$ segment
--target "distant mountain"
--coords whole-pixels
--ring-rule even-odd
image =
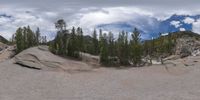
[[[146,18],[139,18],[135,21],[136,20],[132,21],[132,20],[124,22],[119,22],[107,24],[102,24],[97,26],[97,28],[101,28],[106,31],[118,31],[125,30],[129,32],[132,32],[135,27],[137,27],[139,29],[142,34],[142,38],[145,39],[151,39],[153,36],[154,38],[158,37],[159,33],[168,33],[180,31],[192,31],[192,27],[193,27],[192,21],[194,22],[200,19],[200,15],[196,15],[192,16],[188,15],[177,15],[175,14],[170,17],[164,20],[159,20],[155,18],[151,17]]]
[[[185,31],[192,31],[192,23],[186,22],[186,20],[187,18],[192,19],[195,21],[199,19],[200,19],[200,15],[193,16],[185,15],[175,15],[177,14],[173,15],[169,18],[165,20],[160,22],[159,29],[159,31],[163,33],[174,32],[180,31],[180,28],[185,29]],[[173,25],[173,22],[178,23],[175,25]]]

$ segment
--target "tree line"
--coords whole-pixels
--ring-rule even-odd
[[[52,52],[59,55],[64,56],[66,56],[76,58],[80,58],[80,52],[83,51],[83,32],[81,28],[79,27],[76,29],[74,26],[71,30],[67,30],[66,26],[66,22],[63,20],[58,20],[55,24],[55,26],[57,30],[57,34],[54,40],[52,41],[51,42],[49,47]]]
[[[71,30],[66,29],[66,23],[63,19],[59,20],[55,23],[55,26],[57,30],[57,34],[55,38],[50,44],[50,49],[53,53],[64,56],[77,58],[81,58],[81,52],[89,53],[93,55],[99,55],[100,57],[100,63],[104,65],[110,66],[123,65],[130,65],[131,63],[135,66],[139,66],[141,63],[142,53],[142,45],[140,37],[140,32],[135,28],[131,36],[132,36],[131,40],[128,39],[128,32],[123,31],[119,33],[119,35],[117,39],[115,39],[114,35],[111,31],[107,34],[105,33],[100,29],[98,33],[96,29],[94,29],[92,36],[92,37],[83,36],[83,33],[82,28],[78,27],[78,28],[73,27]]]
[[[40,30],[38,27],[37,30],[35,32],[29,27],[31,26],[29,26],[25,27],[21,28],[21,27],[17,29],[15,34],[13,34],[12,39],[12,43],[16,44],[16,53],[18,53],[28,48],[42,44],[46,44],[47,42],[46,36],[41,36]]]
[[[141,39],[141,35],[140,31],[136,28],[131,33],[123,31],[118,34],[118,36],[113,36],[115,35],[111,32],[107,33],[103,33],[102,29],[96,30],[95,28],[91,36],[87,36],[83,35],[83,31],[82,28],[78,27],[79,28],[72,27],[72,29],[67,29],[67,27],[66,23],[62,18],[55,23],[55,27],[57,30],[57,34],[54,40],[48,42],[49,48],[52,53],[65,57],[69,57],[79,59],[81,59],[81,54],[84,53],[88,53],[94,55],[98,55],[100,58],[100,62],[102,65],[109,66],[118,66],[122,65],[127,66],[131,65],[136,66],[140,66],[145,63],[144,59],[150,59],[150,63],[152,58],[158,58],[162,60],[166,55],[169,55],[173,53],[173,49],[175,42],[175,38],[170,35],[170,34],[166,37],[161,36],[161,33],[159,38],[151,40],[143,41]],[[29,26],[22,28],[18,28],[14,37],[17,47],[17,51],[18,53],[25,49],[42,44],[45,40],[45,44],[47,42],[46,38],[41,38],[39,28],[35,32],[31,30]],[[128,37],[131,36],[131,38]]]

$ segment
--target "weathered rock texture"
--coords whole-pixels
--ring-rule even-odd
[[[24,67],[35,69],[42,70],[46,70],[63,71],[87,71],[91,70],[91,66],[83,62],[72,60],[64,58],[58,56],[53,54],[50,52],[49,51],[47,46],[40,46],[38,47],[34,47],[26,50],[22,52],[14,57],[14,63],[20,65]]]
[[[188,34],[183,34],[183,35],[182,37],[177,39],[176,42],[176,44],[175,51],[176,49],[175,53],[176,55],[180,55],[181,58],[186,57],[191,55],[195,56],[199,54],[199,52],[198,52],[200,49],[200,42],[199,37],[193,36],[195,37],[191,36],[186,35]],[[195,34],[193,33],[187,33],[190,34]]]

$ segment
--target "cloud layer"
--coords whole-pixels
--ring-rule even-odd
[[[65,19],[70,29],[73,26],[79,26],[84,28],[85,34],[90,34],[94,27],[98,27],[101,25],[109,25],[115,23],[125,23],[130,26],[139,28],[145,32],[158,28],[159,23],[156,22],[163,21],[167,19],[174,14],[195,15],[200,14],[199,6],[200,4],[197,0],[167,0],[163,1],[159,0],[41,0],[0,0],[0,34],[9,39],[18,27],[21,27],[29,25],[34,29],[36,29],[36,27],[40,27],[42,33],[47,36],[52,40],[55,35],[55,30],[54,25],[55,21],[61,18]],[[182,22],[174,20],[170,23],[181,30],[183,30],[186,28],[181,27],[183,22],[187,24],[192,24],[192,30],[200,33],[199,27],[200,21],[193,18],[187,17]],[[119,30],[121,26],[117,25],[118,29],[114,26],[108,26],[114,31]]]

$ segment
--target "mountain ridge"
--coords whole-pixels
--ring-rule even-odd
[[[150,18],[150,21],[144,18],[144,20],[137,22],[139,21],[130,21],[132,20],[122,22],[118,22],[106,24],[97,25],[96,27],[100,29],[100,28],[107,31],[112,30],[116,31],[120,31],[124,30],[130,32],[132,32],[133,31],[135,27],[139,29],[142,34],[142,38],[145,39],[151,39],[153,37],[155,38],[159,36],[159,33],[168,33],[180,31],[192,31],[193,29],[193,25],[191,21],[191,23],[187,23],[185,22],[186,18],[190,18],[191,19],[195,22],[199,19],[200,19],[200,15],[179,15],[175,14],[164,20],[159,20],[155,18]],[[176,23],[173,23],[174,22]]]

